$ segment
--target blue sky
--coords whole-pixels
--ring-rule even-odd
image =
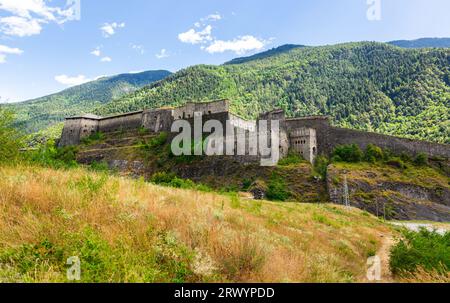
[[[125,1],[113,0],[0,0],[0,101],[14,102],[46,95],[101,76],[155,69],[166,69],[173,71],[195,64],[220,64],[238,56],[249,55],[287,43],[311,45],[319,45],[353,41],[385,41],[426,37],[450,37],[450,0],[278,0],[274,1],[252,0],[199,0],[183,1],[129,0]]]

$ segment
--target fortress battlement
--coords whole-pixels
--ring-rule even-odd
[[[432,157],[450,158],[450,145],[400,138],[374,133],[341,128],[333,127],[328,116],[313,116],[294,118],[286,118],[284,110],[278,109],[260,115],[258,120],[280,120],[280,154],[282,158],[292,152],[299,154],[312,163],[318,154],[330,155],[336,146],[347,144],[358,144],[363,150],[370,144],[374,144],[384,149],[388,149],[395,153],[406,153],[413,155],[424,153]],[[204,123],[209,119],[220,120],[224,125],[229,120],[234,128],[249,132],[254,131],[255,123],[242,118],[230,112],[230,100],[220,100],[202,103],[188,102],[182,106],[174,108],[170,107],[155,109],[148,109],[106,117],[102,117],[91,114],[66,118],[64,127],[59,146],[79,145],[82,139],[98,132],[108,133],[123,130],[144,128],[154,133],[163,132],[171,132],[171,127],[174,121],[183,119],[193,123],[195,113],[202,113]]]

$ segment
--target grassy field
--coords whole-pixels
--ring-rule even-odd
[[[66,282],[67,259],[73,255],[81,259],[81,282],[288,282],[365,282],[367,258],[376,254],[381,249],[385,238],[397,234],[390,226],[363,211],[326,204],[275,203],[240,199],[235,195],[223,195],[155,186],[140,180],[134,180],[88,171],[84,169],[55,170],[26,165],[0,166],[0,282]]]

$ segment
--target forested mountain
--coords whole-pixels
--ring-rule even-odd
[[[18,127],[28,132],[36,132],[63,120],[68,116],[91,112],[100,105],[130,93],[144,86],[169,76],[172,73],[162,70],[157,71],[148,71],[140,73],[130,74],[124,74],[108,77],[104,77],[94,81],[70,88],[58,93],[36,99],[27,101],[21,103],[4,105],[11,108],[16,113],[16,117],[18,121]]]
[[[198,65],[187,68],[176,73],[163,80],[99,107],[95,112],[102,115],[155,107],[182,104],[188,100],[197,101],[226,98],[232,100],[232,111],[246,117],[254,117],[260,112],[277,108],[284,108],[289,116],[322,115],[331,115],[334,125],[450,144],[450,49],[404,49],[383,43],[361,42],[319,47],[289,47],[261,56],[256,56],[219,66]]]
[[[420,38],[422,39],[412,40],[401,40],[389,42],[389,44],[405,48],[450,48],[450,38]]]
[[[287,44],[282,46],[274,48],[270,50],[266,51],[250,56],[246,57],[236,58],[230,61],[225,63],[225,65],[230,64],[239,64],[244,63],[255,60],[262,59],[269,57],[289,51],[297,48],[306,47],[301,45],[299,45]]]

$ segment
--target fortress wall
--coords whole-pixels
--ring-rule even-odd
[[[316,131],[317,146],[318,154],[323,154],[327,155],[332,152],[332,148],[329,143],[329,131],[331,127],[328,117],[312,117],[310,118],[287,119],[285,122],[285,125],[288,135],[292,132],[294,132],[298,129],[303,128],[308,128],[315,129]]]
[[[419,153],[424,153],[432,157],[439,157],[450,158],[450,145],[438,144],[424,141],[412,140],[374,133],[331,127],[329,137],[331,149],[339,145],[356,144],[360,146],[360,148],[365,149],[368,144],[374,144],[384,149],[388,149],[397,154],[405,152],[411,155],[416,155]]]
[[[66,120],[63,130],[60,142],[59,141],[59,146],[69,146],[76,145],[80,144],[81,140],[82,139],[89,136],[94,133],[98,131],[98,120],[93,119],[79,118],[74,119],[70,119]]]
[[[80,137],[79,135],[80,140],[93,134],[99,131],[99,122],[98,120],[88,119],[83,118],[80,122]]]
[[[202,112],[204,116],[214,114],[221,113],[229,111],[229,100],[220,100],[222,101],[217,101],[205,103],[188,103],[184,106],[174,109],[173,112],[174,119],[188,119],[193,118],[195,112]]]
[[[76,145],[80,143],[80,141],[81,119],[69,119],[65,122],[61,138],[59,144],[59,146],[69,146]]]
[[[168,109],[158,110],[147,110],[143,112],[142,117],[142,126],[149,130],[153,132],[158,132],[163,131],[170,132],[173,120],[172,114],[172,110]]]
[[[111,132],[129,129],[137,129],[142,126],[142,121],[143,111],[122,115],[101,119],[99,122],[99,131],[104,132]]]

